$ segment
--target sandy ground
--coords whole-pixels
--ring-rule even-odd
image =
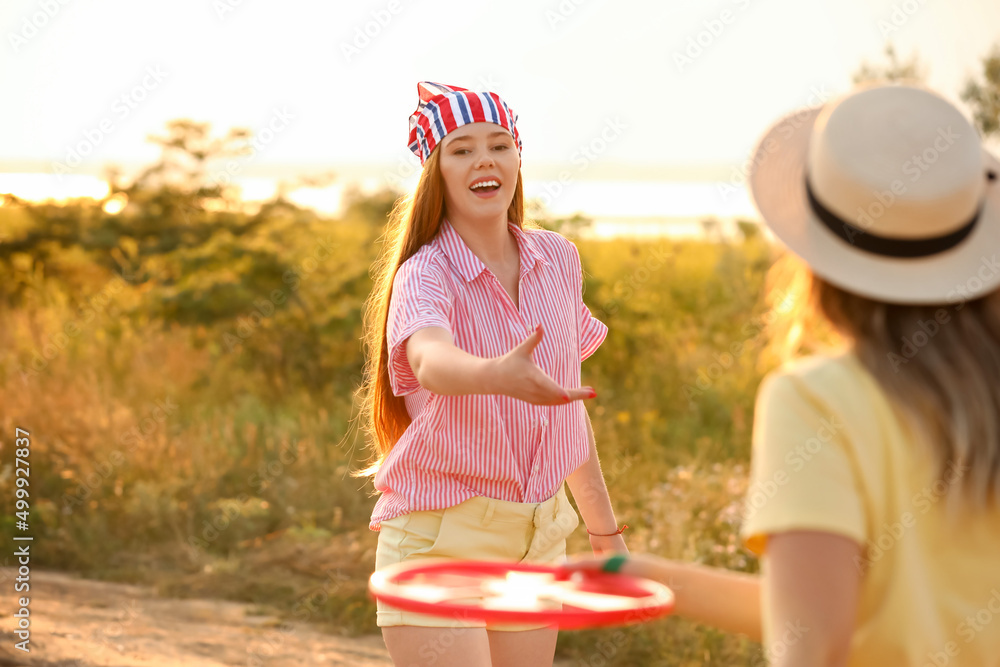
[[[0,567],[0,580],[4,580],[4,602],[0,615],[0,666],[90,667],[109,666],[164,667],[168,666],[215,667],[226,665],[285,667],[308,665],[367,667],[388,667],[392,665],[380,636],[349,638],[333,636],[307,624],[280,625],[276,617],[255,615],[251,606],[226,601],[158,598],[151,588],[86,580],[62,573],[31,571],[31,601],[30,654],[15,649],[17,620],[13,615],[13,570]]]
[[[0,615],[0,666],[75,667],[121,666],[136,667],[217,667],[235,665],[250,667],[301,667],[309,664],[330,667],[392,667],[382,639],[377,635],[351,638],[334,636],[311,624],[293,623],[282,625],[276,617],[256,614],[250,605],[217,600],[160,598],[148,587],[93,581],[58,572],[31,571],[29,654],[15,648],[17,620],[12,614],[16,609],[13,591],[14,569],[0,567],[0,579],[5,590]],[[557,660],[556,667],[567,667],[570,663]]]

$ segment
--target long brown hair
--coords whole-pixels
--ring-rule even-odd
[[[399,198],[390,214],[381,253],[373,266],[373,290],[365,305],[363,338],[366,354],[364,382],[358,391],[361,403],[361,428],[365,432],[371,452],[370,465],[355,474],[360,477],[374,475],[411,421],[403,398],[393,395],[388,372],[387,323],[393,283],[398,268],[435,237],[445,214],[444,184],[440,169],[440,150],[434,150],[425,162],[416,190],[411,196]],[[524,229],[524,200],[520,168],[514,194],[507,213],[509,221]]]
[[[892,406],[914,437],[924,440],[937,460],[938,479],[948,487],[959,480],[960,495],[977,508],[1000,502],[1000,289],[973,300],[937,305],[904,305],[876,301],[844,290],[815,275],[804,263],[789,254],[776,263],[768,277],[769,291],[794,305],[792,314],[772,331],[777,357],[786,360],[816,342],[817,336],[805,332],[817,332],[827,341],[837,339],[851,347],[858,359],[884,390]]]

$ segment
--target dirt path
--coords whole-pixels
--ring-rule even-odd
[[[329,635],[308,624],[279,625],[277,617],[254,615],[250,605],[215,600],[167,599],[157,597],[152,588],[85,580],[62,573],[31,571],[31,619],[30,654],[15,649],[17,619],[12,616],[13,570],[0,567],[0,580],[6,581],[0,619],[0,666],[89,667],[119,666],[140,667],[220,667],[224,665],[279,667],[318,665],[329,667],[392,667],[380,636],[345,638]]]
[[[300,667],[317,664],[326,667],[392,667],[380,635],[350,638],[326,634],[316,626],[300,623],[280,624],[277,617],[255,614],[251,605],[215,600],[158,598],[152,588],[88,580],[57,572],[31,571],[30,654],[15,649],[17,620],[13,615],[13,580],[16,575],[12,568],[0,568],[0,581],[4,582],[3,606],[0,610],[0,667],[30,666],[35,667],[217,667],[238,665],[248,667]],[[555,667],[567,667],[570,663],[559,661]]]

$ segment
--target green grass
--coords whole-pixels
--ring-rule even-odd
[[[366,529],[371,509],[370,485],[348,474],[363,463],[362,443],[350,437],[351,395],[363,366],[359,342],[361,305],[371,286],[367,273],[376,249],[363,227],[317,220],[297,228],[284,221],[278,251],[292,265],[308,256],[318,233],[334,239],[334,251],[292,291],[279,279],[231,305],[238,317],[200,318],[198,308],[215,308],[211,289],[185,291],[187,319],[168,318],[180,282],[129,283],[85,323],[81,304],[107,286],[113,275],[79,250],[53,253],[51,277],[15,275],[13,279],[33,284],[5,314],[0,333],[0,426],[7,435],[19,427],[31,431],[31,531],[37,543],[32,564],[121,581],[153,583],[163,594],[222,597],[277,608],[288,617],[323,622],[332,632],[376,632],[374,606],[364,590],[374,562],[376,535]],[[585,301],[611,329],[604,345],[584,366],[583,382],[599,389],[590,410],[615,510],[628,525],[630,549],[755,572],[758,563],[737,542],[739,500],[745,490],[754,394],[767,366],[759,324],[764,313],[760,297],[770,250],[758,240],[734,246],[695,242],[579,241],[586,275]],[[670,617],[640,626],[561,634],[558,653],[586,665],[744,665],[760,658],[760,645]],[[231,349],[225,340],[270,289],[286,289],[288,298]],[[55,347],[36,375],[30,365],[72,320],[80,330]],[[177,254],[150,259],[156,271],[171,273],[192,264]],[[265,225],[244,244],[279,243]],[[582,529],[570,539],[570,552],[586,552],[590,546]],[[0,539],[9,540],[15,530],[11,517],[0,518]],[[5,447],[2,476],[9,481],[12,461]],[[183,284],[202,285],[205,275],[192,273]],[[12,483],[2,493],[12,501]]]

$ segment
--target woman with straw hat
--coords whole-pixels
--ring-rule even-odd
[[[760,577],[640,555],[574,561],[568,568],[603,568],[662,580],[676,588],[677,614],[763,640],[765,655],[779,665],[995,665],[1000,657],[1000,185],[1000,161],[983,148],[975,129],[951,103],[923,87],[884,84],[857,90],[827,105],[781,119],[766,132],[753,157],[752,196],[766,224],[797,258],[776,264],[772,281],[791,281],[797,312],[789,332],[808,330],[808,324],[830,326],[843,346],[788,362],[765,378],[758,392],[753,435],[752,471],[741,531],[747,547],[763,558]],[[795,343],[789,335],[777,343]]]

